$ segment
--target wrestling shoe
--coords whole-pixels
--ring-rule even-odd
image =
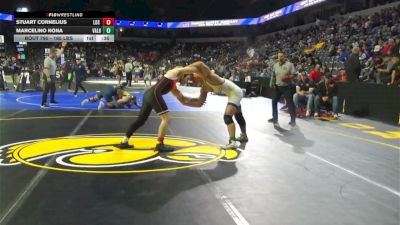
[[[234,141],[230,141],[230,143],[224,146],[221,146],[221,149],[227,150],[228,149],[237,149],[239,146],[238,142]]]
[[[85,104],[89,103],[89,99],[84,99],[81,103],[82,106],[87,105]]]
[[[288,105],[284,105],[284,106],[280,108],[280,111],[283,111],[288,110]]]
[[[56,101],[52,101],[51,100],[50,105],[56,105],[60,103]]]
[[[129,145],[129,143],[127,142],[122,143],[122,142],[119,144],[115,146],[119,148],[119,149],[123,149],[134,148],[134,146],[133,145]]]
[[[40,107],[43,109],[47,109],[51,107],[50,106],[46,104],[42,104]]]
[[[98,110],[102,110],[104,108],[105,104],[103,101],[100,101],[98,105]]]
[[[155,151],[162,152],[171,152],[175,150],[173,147],[169,146],[166,145],[162,143],[158,143],[155,148]]]
[[[241,133],[240,137],[236,138],[236,141],[241,142],[241,143],[248,142],[248,138],[246,134],[242,133]]]

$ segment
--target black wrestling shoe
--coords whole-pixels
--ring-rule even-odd
[[[156,151],[163,152],[171,152],[175,150],[174,148],[166,145],[162,143],[158,143],[155,148]]]
[[[60,103],[56,101],[52,101],[51,100],[50,105],[56,105]]]
[[[274,118],[272,118],[267,121],[270,123],[274,123],[275,122]]]
[[[43,109],[47,109],[51,107],[49,105],[45,103],[46,104],[42,104],[41,107]]]
[[[121,149],[135,148],[134,147],[133,145],[129,145],[129,143],[128,142],[122,143],[121,143],[115,146]]]
[[[246,134],[242,133],[241,133],[240,137],[236,138],[236,141],[243,143],[244,143],[248,142],[248,138]]]
[[[296,122],[295,121],[291,121],[290,123],[289,121],[289,125],[292,127],[295,127],[296,126]]]

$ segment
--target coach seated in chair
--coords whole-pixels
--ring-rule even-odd
[[[333,80],[331,75],[330,74],[325,76],[324,81],[320,83],[314,101],[314,108],[315,112],[314,116],[317,117],[319,116],[322,104],[329,107],[332,107],[333,115],[333,116],[336,120],[338,117],[338,90],[336,82]]]
[[[299,79],[296,84],[296,92],[293,96],[294,103],[296,108],[296,111],[299,112],[300,106],[300,101],[306,102],[307,103],[306,108],[306,117],[309,117],[312,109],[312,105],[314,100],[314,91],[315,87],[314,82],[309,79],[306,73],[301,73]]]

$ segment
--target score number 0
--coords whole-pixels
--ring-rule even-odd
[[[114,18],[103,18],[103,26],[114,26]]]

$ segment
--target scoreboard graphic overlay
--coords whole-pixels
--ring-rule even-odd
[[[114,12],[16,12],[14,22],[15,31],[14,36],[14,42],[114,42],[114,18],[115,20]]]

